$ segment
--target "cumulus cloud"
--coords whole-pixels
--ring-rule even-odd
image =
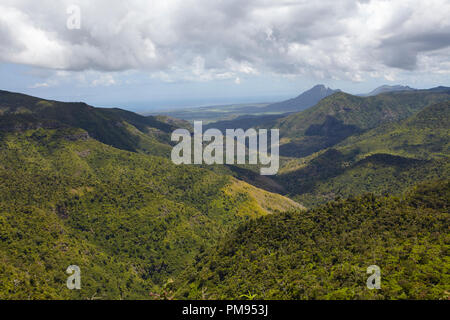
[[[200,0],[132,0],[128,1],[110,0],[64,0],[56,2],[52,0],[2,0],[0,7],[0,60],[58,70],[114,72],[134,69],[147,71],[153,76],[169,82],[178,79],[200,81],[229,79],[239,83],[242,76],[269,73],[285,75],[305,75],[314,77],[360,81],[366,77],[381,73],[388,80],[399,70],[417,70],[423,72],[448,73],[450,57],[450,2],[446,0],[353,1],[253,0],[230,0],[222,1]],[[67,7],[74,4],[81,8],[81,30],[67,29]],[[110,75],[94,80],[93,85],[113,85],[115,80]]]
[[[92,82],[92,86],[110,86],[116,84],[116,82],[114,78],[111,74],[103,74],[98,78],[93,80]]]

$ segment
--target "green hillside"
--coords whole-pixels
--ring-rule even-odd
[[[450,242],[448,231],[450,224],[450,182],[446,180],[422,185],[412,190],[404,197],[375,197],[371,194],[330,203],[305,213],[287,213],[275,216],[268,216],[246,223],[233,232],[215,248],[199,257],[193,267],[187,271],[178,291],[179,297],[194,299],[202,297],[224,299],[247,299],[251,296],[256,299],[448,299],[450,278],[449,273],[450,261],[448,253]],[[369,290],[366,286],[367,275],[366,270],[372,264],[381,268],[381,290]]]
[[[375,97],[361,98],[338,92],[308,110],[280,120],[283,143],[296,157],[281,157],[282,168],[277,176],[263,177],[249,165],[174,165],[167,156],[171,149],[169,138],[172,129],[191,126],[184,121],[163,117],[144,117],[124,110],[95,108],[82,103],[65,103],[0,91],[0,299],[85,299],[218,298],[241,299],[252,297],[259,299],[384,299],[421,298],[442,299],[448,297],[448,247],[450,170],[449,153],[450,92],[445,87],[432,90],[382,94]],[[366,268],[374,263],[382,268],[382,291],[368,291],[365,286]],[[79,265],[82,273],[82,290],[67,290],[65,269],[70,265]],[[414,188],[419,182],[436,181]]]
[[[49,121],[86,130],[90,136],[104,143],[120,149],[131,151],[139,151],[155,155],[170,155],[170,147],[166,144],[170,143],[170,133],[179,126],[175,123],[169,123],[165,121],[161,121],[154,117],[145,117],[125,110],[117,109],[96,108],[83,103],[68,103],[46,100],[21,94],[4,91],[0,91],[0,112],[2,124],[1,130],[10,130],[16,126],[21,126],[25,118],[28,123],[40,123]]]
[[[446,158],[450,155],[450,100],[427,107],[404,121],[393,123],[389,123],[369,131],[361,135],[357,135],[343,141],[337,148],[344,151],[358,150],[358,157],[363,159],[367,154],[382,153],[387,153],[396,155],[421,159]]]
[[[86,131],[77,128],[61,127],[56,129],[41,128],[1,133],[0,141],[0,299],[48,299],[71,298],[148,299],[150,291],[158,292],[158,287],[187,267],[195,255],[211,246],[219,236],[243,222],[255,217],[301,207],[297,203],[278,195],[259,190],[235,179],[192,166],[175,166],[167,159],[115,149],[90,138]],[[82,271],[82,291],[72,291],[65,287],[66,269],[71,264],[78,265]]]
[[[405,119],[429,105],[440,102],[450,100],[450,89],[438,90],[422,90],[388,93],[370,97],[360,97],[340,92],[323,99],[313,107],[279,120],[272,127],[280,129],[281,141],[280,153],[285,156],[298,157],[304,157],[321,150],[335,145],[350,136],[361,133],[386,123]]]
[[[318,152],[307,158],[292,160],[286,164],[275,180],[286,187],[291,195],[298,201],[310,206],[332,200],[339,195],[345,197],[366,192],[385,193],[396,194],[421,181],[450,177],[449,155],[450,129],[449,123],[450,115],[450,101],[430,105],[420,112],[402,121],[385,124],[359,135],[352,136],[330,149]]]

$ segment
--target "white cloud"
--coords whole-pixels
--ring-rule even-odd
[[[42,83],[37,83],[29,87],[31,89],[42,88],[46,87],[50,87],[50,84],[46,82],[40,82]]]
[[[244,75],[257,75],[263,73],[274,73],[286,76],[301,75],[313,77],[359,81],[376,73],[389,80],[400,70],[445,74],[449,72],[450,50],[450,2],[446,0],[405,0],[389,1],[381,0],[363,1],[345,0],[341,1],[247,0],[212,1],[208,0],[138,0],[122,1],[100,0],[64,0],[56,2],[52,0],[2,0],[0,7],[0,61],[18,63],[59,70],[112,72],[137,69],[146,71],[168,82],[177,80],[200,81],[239,79]],[[80,31],[66,29],[67,7],[72,4],[80,5],[82,22]],[[90,85],[114,85],[114,78],[105,76],[90,81]]]
[[[99,76],[101,77],[95,78],[97,79],[92,80],[91,85],[95,87],[98,86],[109,86],[117,84],[114,78],[111,74],[103,74]]]

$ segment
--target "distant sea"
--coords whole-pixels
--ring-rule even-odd
[[[264,96],[262,97],[234,97],[216,98],[194,99],[173,100],[167,101],[130,102],[124,103],[119,103],[113,106],[107,105],[95,105],[98,107],[117,107],[139,113],[146,113],[170,111],[181,109],[186,109],[200,107],[214,106],[238,104],[257,103],[269,103],[281,101],[291,98],[291,96]]]

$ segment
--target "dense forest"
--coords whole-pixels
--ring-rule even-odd
[[[195,264],[185,273],[178,292],[180,298],[199,299],[203,297],[218,299],[246,299],[250,297],[259,299],[449,299],[450,269],[449,249],[450,241],[448,232],[450,224],[450,182],[447,180],[424,184],[411,189],[402,197],[376,197],[372,194],[333,201],[307,212],[292,212],[262,217],[245,223],[225,238],[213,249],[198,257]],[[366,270],[372,264],[381,268],[381,290],[369,290],[366,286],[367,275]]]
[[[66,128],[53,130],[40,128],[23,132],[3,133],[0,144],[0,299],[105,298],[113,299],[128,298],[146,298],[169,278],[175,276],[192,262],[194,255],[205,250],[224,232],[251,218],[290,209],[303,208],[293,201],[276,194],[269,193],[229,177],[191,166],[176,166],[167,159],[124,151],[105,145],[93,139],[82,129]],[[69,291],[65,286],[65,269],[72,264],[78,265],[83,273],[83,291]]]
[[[274,177],[261,177],[253,166],[189,165],[176,166],[169,158],[171,148],[170,133],[177,128],[191,128],[188,122],[161,116],[147,117],[119,109],[100,109],[81,103],[66,103],[41,99],[0,90],[0,299],[350,299],[447,299],[450,291],[449,265],[450,131],[450,88],[387,93],[369,97],[357,97],[341,92],[333,93],[305,111],[280,117],[269,117],[258,123],[280,128],[282,157],[280,172]],[[82,290],[67,290],[66,267],[78,264],[82,273]],[[379,265],[383,280],[380,290],[370,290],[365,286],[369,265]]]
[[[360,131],[350,136],[332,147],[323,149],[306,157],[288,159],[275,180],[285,187],[293,198],[309,207],[332,200],[337,196],[346,197],[359,193],[372,192],[379,194],[388,193],[399,193],[421,181],[450,178],[449,158],[450,154],[450,100],[425,106],[418,112],[402,120],[387,122],[370,130]]]

